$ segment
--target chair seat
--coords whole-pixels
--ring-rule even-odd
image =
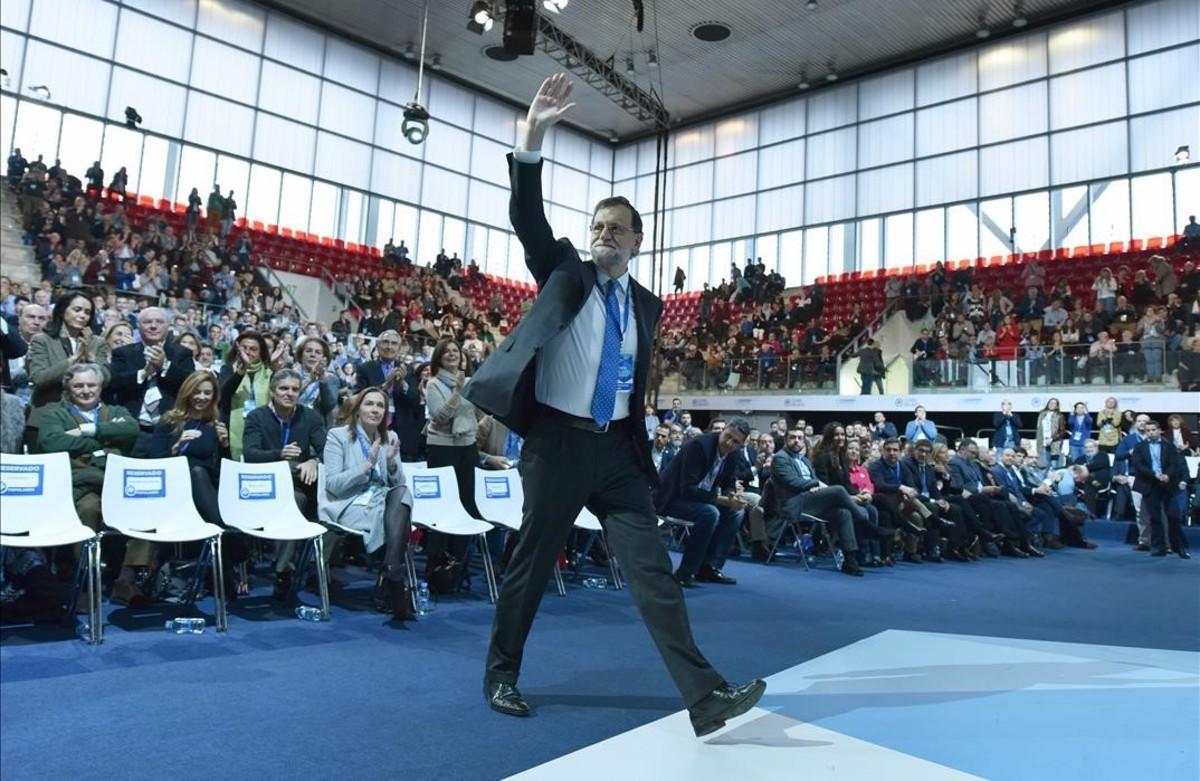
[[[602,531],[602,526],[597,518],[590,513],[576,520],[574,527],[584,530],[597,532]]]
[[[6,546],[27,548],[34,547],[51,547],[78,543],[94,538],[97,534],[88,527],[81,524],[77,526],[20,532],[6,531],[0,534],[0,545]]]
[[[659,525],[667,524],[679,526],[685,528],[689,528],[693,527],[694,523],[686,520],[664,515],[658,516]]]
[[[472,536],[486,533],[494,527],[489,523],[469,518],[463,518],[433,522],[423,522],[415,519],[413,524],[439,532],[459,536]]]
[[[160,529],[138,529],[117,527],[111,524],[105,524],[125,536],[132,538],[153,542],[168,543],[197,541],[206,539],[219,535],[223,531],[222,527],[204,522],[200,522],[195,524],[172,526]]]
[[[299,522],[284,521],[280,522],[268,523],[260,527],[245,526],[232,523],[227,524],[231,527],[252,536],[269,540],[307,540],[324,533],[325,527],[319,524],[306,521]],[[358,534],[362,533],[355,530],[348,530]]]

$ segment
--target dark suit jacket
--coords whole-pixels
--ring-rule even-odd
[[[119,348],[113,352],[111,363],[111,379],[107,390],[115,404],[125,407],[136,418],[141,412],[147,385],[138,383],[138,372],[145,367],[145,345],[139,341]],[[159,408],[163,414],[172,407],[183,382],[195,369],[193,357],[190,351],[179,347],[168,338],[163,344],[166,360],[170,364],[166,371],[158,376],[156,383],[162,397]]]
[[[243,437],[243,455],[246,462],[270,462],[282,460],[281,451],[284,444],[282,440],[283,429],[271,406],[258,407],[246,415]],[[307,407],[297,406],[291,422],[291,428],[288,439],[298,445],[302,451],[300,457],[291,461],[293,467],[315,457],[320,460],[324,450],[327,433],[324,421],[320,414]]]
[[[997,485],[1004,489],[1009,495],[1014,496],[1021,501],[1028,501],[1031,495],[1029,491],[1011,474],[1006,466],[998,462],[991,469],[991,473],[994,477]]]
[[[786,517],[797,518],[803,511],[803,495],[820,484],[813,467],[805,455],[801,457],[808,465],[812,476],[808,479],[804,478],[792,454],[785,449],[772,457],[771,468],[771,484],[776,502]]]
[[[371,360],[363,363],[357,370],[356,374],[357,378],[356,385],[357,390],[362,390],[366,388],[375,386],[382,387],[386,380],[381,362],[377,360]],[[398,360],[392,363],[399,365],[400,361]]]
[[[462,394],[476,406],[488,412],[521,436],[527,436],[539,409],[535,396],[535,365],[540,350],[578,315],[598,279],[594,262],[583,262],[568,239],[555,239],[544,213],[541,186],[541,164],[517,164],[510,154],[511,188],[510,219],[526,253],[526,263],[538,286],[538,293],[529,311],[497,349],[480,367]],[[641,423],[654,338],[663,302],[630,277],[638,340],[633,392],[628,400],[634,425],[628,428],[642,468],[653,486],[659,479],[649,455],[649,442]]]
[[[1130,471],[1134,476],[1133,490],[1143,494],[1154,492],[1169,496],[1177,492],[1179,483],[1186,480],[1188,473],[1185,460],[1174,446],[1164,438],[1160,438],[1160,457],[1162,473],[1167,475],[1169,479],[1165,485],[1157,479],[1153,466],[1148,439],[1138,444],[1134,447],[1129,459]]]
[[[400,440],[402,454],[415,458],[421,453],[420,443],[422,430],[425,424],[425,405],[421,398],[416,377],[410,365],[405,383],[397,382],[392,389],[392,397],[395,409],[392,421],[392,428],[397,434]]]
[[[1103,451],[1098,451],[1094,457],[1090,459],[1085,455],[1075,460],[1074,464],[1086,466],[1089,473],[1088,482],[1102,489],[1109,484],[1112,476],[1112,466],[1109,454]]]
[[[957,454],[950,458],[948,465],[951,479],[964,490],[974,494],[980,492],[976,489],[990,485],[981,473],[983,472],[978,463],[970,463]]]
[[[1008,418],[1001,412],[996,412],[993,417],[993,426],[995,430],[991,438],[991,444],[993,448],[1000,447],[1003,443],[1006,433],[1005,428],[1011,428],[1011,436],[1015,442],[1017,447],[1019,447],[1022,439],[1020,429],[1022,424],[1020,416],[1015,412]]]
[[[897,495],[902,484],[913,488],[915,484],[904,460],[898,462],[900,469],[900,479],[897,480],[894,468],[887,464],[882,458],[872,461],[868,466],[868,473],[875,488],[876,494],[889,495]]]
[[[909,482],[904,483],[921,492],[923,488],[930,499],[939,500],[944,497],[938,486],[936,470],[932,463],[927,462],[924,466],[924,485],[922,485],[922,466],[913,457],[902,459],[902,473],[906,470]]]
[[[717,457],[719,435],[714,432],[697,437],[684,445],[662,471],[660,485],[656,495],[656,506],[661,513],[674,499],[711,504],[715,504],[717,487],[726,494],[733,493],[736,487],[740,458],[736,452],[730,453],[713,483],[712,490],[706,491],[700,488],[700,484],[711,469]]]
[[[839,485],[847,489],[852,495],[856,493],[851,487],[847,466],[836,459],[833,452],[826,449],[817,453],[813,460],[813,468],[819,479],[827,485]]]

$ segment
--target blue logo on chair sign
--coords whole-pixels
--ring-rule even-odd
[[[486,499],[504,499],[512,497],[508,477],[484,477]]]
[[[165,469],[126,469],[123,473],[123,494],[128,499],[166,498],[165,484]]]
[[[414,476],[412,480],[412,488],[413,494],[416,499],[435,499],[441,497],[440,484],[440,479],[437,475]]]
[[[239,499],[246,501],[271,500],[276,499],[275,474],[238,474],[238,491]]]
[[[0,464],[0,495],[7,497],[16,496],[43,496],[44,478],[44,466],[40,464]]]

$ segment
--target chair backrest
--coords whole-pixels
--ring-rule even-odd
[[[66,452],[32,455],[0,454],[0,498],[3,502],[3,508],[0,512],[0,532],[7,534],[21,534],[36,530],[45,531],[78,527],[80,522],[73,500],[71,466]]]
[[[112,454],[107,457],[103,490],[101,498],[104,524],[118,530],[163,532],[170,529],[191,526],[202,522],[193,502],[189,463],[184,456],[153,459],[139,459]]]
[[[407,470],[408,484],[413,500],[413,517],[415,521],[423,523],[453,522],[470,518],[461,502],[456,476],[453,467],[443,467]]]
[[[222,522],[243,529],[259,529],[284,522],[304,522],[295,500],[289,463],[285,461],[258,463],[247,463],[222,458],[218,499]]]
[[[485,520],[516,530],[520,529],[522,521],[522,510],[524,502],[523,488],[520,476],[516,469],[511,469],[498,471],[475,468],[475,498],[477,507]]]
[[[581,510],[579,515],[574,525],[582,529],[590,531],[599,531],[603,529],[598,517],[585,506]]]

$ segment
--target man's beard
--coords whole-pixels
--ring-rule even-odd
[[[628,261],[622,261],[619,251],[615,248],[601,245],[597,245],[592,248],[592,258],[599,268],[614,277],[624,273],[628,265]]]

